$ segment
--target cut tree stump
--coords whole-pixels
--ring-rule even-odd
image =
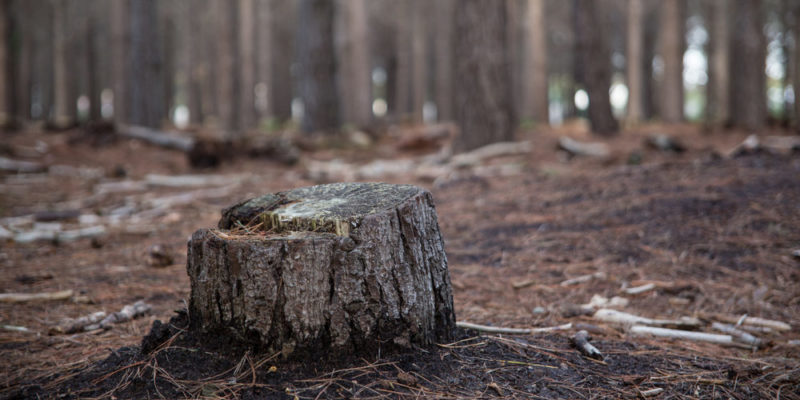
[[[452,339],[455,323],[451,286],[443,244],[431,193],[415,186],[372,183],[337,183],[296,189],[251,199],[224,210],[218,229],[199,229],[189,241],[187,267],[191,282],[189,313],[192,328],[208,333],[220,334],[287,355],[313,354],[322,350],[333,354],[358,354],[427,345]]]

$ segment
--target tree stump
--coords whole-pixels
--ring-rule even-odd
[[[285,355],[323,351],[340,354],[425,346],[451,339],[455,324],[451,287],[446,257],[431,193],[415,186],[372,183],[338,183],[297,189],[254,198],[224,210],[217,229],[200,229],[193,234],[188,247],[188,272],[191,280],[190,315],[192,328],[208,333],[223,334]]]

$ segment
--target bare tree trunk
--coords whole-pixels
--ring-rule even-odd
[[[707,120],[709,124],[719,126],[729,121],[729,73],[730,69],[729,52],[730,45],[729,22],[730,15],[729,0],[717,0],[708,2],[709,32],[709,84],[707,88]]]
[[[437,113],[438,121],[445,121],[452,120],[453,116],[453,89],[452,85],[453,79],[453,16],[455,4],[453,0],[438,0],[434,3],[437,23],[434,26],[436,30],[435,41],[435,85]]]
[[[454,83],[455,119],[461,130],[461,135],[456,145],[458,151],[467,151],[491,143],[510,140],[514,137],[515,120],[511,102],[511,83],[509,57],[507,50],[506,13],[506,3],[501,1],[463,0],[458,3],[455,11],[454,70]]]
[[[341,85],[341,94],[343,101],[343,109],[346,122],[352,123],[358,126],[366,126],[371,121],[371,75],[370,60],[368,50],[368,25],[365,0],[344,0],[336,3],[341,7],[342,14],[343,46]]]
[[[155,0],[137,0],[130,3],[130,30],[131,34],[130,51],[127,59],[128,63],[127,94],[128,92],[126,116],[129,123],[148,127],[159,128],[164,118],[163,77],[163,61],[158,39],[158,28],[157,5]]]
[[[298,91],[304,106],[304,111],[301,129],[307,133],[339,129],[339,114],[336,82],[337,70],[333,37],[334,3],[327,0],[300,0],[298,11],[297,51],[298,69]]]
[[[795,45],[794,52],[794,78],[793,82],[795,115],[796,116],[795,127],[799,133],[800,131],[800,5],[796,5],[794,11],[794,41]]]
[[[203,25],[202,20],[203,16],[202,12],[191,13],[192,5],[198,5],[201,9],[206,7],[204,1],[195,0],[192,2],[186,1],[182,2],[182,11],[188,20],[184,22],[183,28],[187,30],[180,34],[184,40],[187,53],[187,66],[186,70],[187,76],[187,105],[189,110],[190,124],[202,124],[204,120],[204,110],[203,103],[207,101],[204,97],[205,94],[202,88],[204,77],[207,73],[208,66],[204,55],[207,48],[203,45],[207,42],[202,38],[201,30]]]
[[[239,97],[237,92],[238,88],[237,69],[238,44],[237,25],[238,13],[237,9],[238,3],[224,0],[213,0],[216,23],[216,57],[218,68],[215,75],[216,83],[216,91],[218,126],[224,135],[233,133],[238,127]]]
[[[525,21],[526,35],[525,41],[526,45],[524,75],[523,110],[522,118],[546,124],[549,122],[548,79],[547,24],[545,18],[545,0],[527,0],[527,5]]]
[[[100,74],[98,69],[97,44],[97,24],[96,20],[93,16],[88,19],[87,24],[86,46],[87,50],[88,95],[90,104],[90,110],[89,117],[90,121],[99,121],[102,119],[101,110],[101,102],[100,95],[101,87]]]
[[[793,84],[794,76],[794,50],[797,46],[790,45],[792,32],[796,28],[792,28],[797,1],[793,0],[780,0],[781,23],[782,27],[781,38],[781,44],[783,56],[784,72],[784,77],[781,83],[782,95],[788,87]],[[794,113],[793,105],[787,96],[783,96],[782,113],[782,118],[784,125],[788,127],[795,118]]]
[[[643,35],[643,7],[642,0],[628,0],[627,15],[628,20],[627,27],[626,44],[627,52],[626,56],[628,96],[627,111],[627,119],[629,124],[637,124],[643,119],[642,104],[642,94],[643,78],[642,63],[643,43],[642,39]]]
[[[272,22],[273,28],[273,46],[271,54],[273,70],[273,85],[271,101],[275,116],[281,121],[285,121],[292,117],[292,111],[291,107],[294,95],[293,86],[294,78],[291,70],[292,60],[297,59],[295,51],[296,34],[298,27],[296,2],[282,1],[278,0],[272,3],[274,12]]]
[[[683,103],[684,99],[683,80],[683,63],[685,23],[684,16],[685,5],[684,0],[671,0],[661,2],[661,24],[660,47],[664,68],[664,73],[661,85],[660,114],[662,121],[669,123],[683,122]]]
[[[162,24],[161,39],[163,46],[162,56],[163,60],[163,78],[162,87],[163,93],[162,114],[165,118],[170,120],[175,95],[176,83],[175,77],[176,69],[175,63],[176,41],[176,32],[175,23],[176,13],[174,12],[175,2],[169,3],[161,3],[163,18]]]
[[[656,0],[645,0],[645,7],[643,47],[643,58],[641,62],[643,74],[642,97],[643,109],[643,118],[646,120],[654,118],[657,114],[658,100],[656,96],[656,83],[653,71],[653,61],[656,54],[659,23],[658,12],[661,4]]]
[[[246,342],[296,358],[318,357],[322,354],[373,354],[418,346],[428,346],[453,339],[455,324],[451,286],[444,249],[431,193],[413,186],[366,183],[340,183],[304,188],[258,197],[225,210],[217,230],[201,229],[193,234],[188,247],[188,271],[191,282],[190,308],[191,329]],[[240,225],[248,225],[255,218],[265,229],[265,235],[241,236],[230,231]]]
[[[127,55],[130,50],[130,34],[128,14],[129,14],[130,0],[118,0],[112,2],[111,10],[112,30],[111,50],[112,54],[113,106],[113,114],[114,118],[117,123],[128,123],[128,116],[126,112],[128,97],[128,84],[127,79],[129,75],[127,60]]]
[[[69,76],[68,75],[68,36],[69,38],[67,15],[66,16],[68,3],[64,0],[53,0],[53,61],[54,75],[53,79],[54,91],[54,114],[53,122],[56,127],[66,127],[74,122],[74,112],[75,104],[70,104]]]
[[[757,0],[741,0],[736,3],[733,36],[730,62],[731,76],[736,78],[730,80],[731,120],[733,125],[742,128],[752,130],[760,129],[766,121],[766,78],[764,73],[766,58],[766,49],[765,40],[762,28],[763,24],[762,3]]]
[[[256,122],[274,117],[274,113],[272,101],[269,94],[273,91],[272,68],[272,31],[273,27],[272,18],[272,9],[269,0],[258,0],[256,3],[256,54],[257,68],[255,73],[258,84],[261,89],[256,100],[256,107],[258,119]]]
[[[424,11],[425,11],[428,3],[424,0],[412,0],[411,3],[413,17],[411,21],[411,55],[412,59],[411,78],[411,91],[412,95],[411,114],[414,121],[419,123],[423,121],[423,109],[426,98],[427,91],[426,56],[426,28]]]
[[[256,29],[255,25],[256,11],[255,5],[253,0],[239,0],[239,43],[240,47],[239,68],[240,84],[239,93],[240,97],[239,122],[239,127],[243,130],[249,129],[254,127],[255,117],[255,69],[256,65],[255,48],[255,41]]]
[[[608,48],[600,19],[596,10],[594,0],[575,0],[574,4],[577,51],[577,64],[582,66],[582,80],[589,96],[589,119],[593,133],[608,136],[616,134],[619,129],[619,125],[612,113],[609,96],[609,91],[611,79],[611,63]]]
[[[526,42],[525,33],[525,27],[526,23],[524,15],[520,15],[525,11],[524,4],[524,0],[498,0],[506,3],[506,49],[508,60],[508,69],[511,80],[511,97],[510,101],[513,113],[516,117],[520,117],[524,115],[525,79],[522,77],[527,76],[528,72],[524,70],[525,64],[525,51],[522,46]]]
[[[15,114],[12,104],[15,92],[13,86],[12,64],[11,45],[10,47],[12,29],[11,20],[10,0],[0,0],[0,127],[12,125]]]
[[[411,46],[411,21],[413,18],[414,3],[410,1],[401,1],[393,3],[396,8],[396,15],[401,16],[397,19],[395,40],[396,60],[395,78],[394,83],[395,88],[393,101],[394,105],[393,110],[397,117],[403,118],[413,111],[413,106],[411,105],[412,91],[411,85],[413,73],[412,68],[412,62],[413,54]]]

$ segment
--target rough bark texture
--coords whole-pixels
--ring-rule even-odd
[[[577,50],[576,54],[579,65],[582,65],[580,78],[585,86],[589,99],[589,108],[588,113],[592,131],[598,134],[608,136],[616,134],[619,129],[619,125],[613,115],[610,104],[609,91],[611,80],[611,63],[608,47],[594,0],[575,0],[574,4]]]
[[[463,0],[456,5],[455,14],[454,63],[455,67],[454,84],[455,119],[461,131],[461,135],[456,146],[459,151],[468,151],[490,143],[512,140],[515,126],[515,121],[512,103],[511,73],[507,48],[506,25],[506,3],[501,1]]]
[[[230,335],[233,339],[257,344],[265,348],[295,355],[324,350],[333,354],[360,353],[428,345],[451,339],[455,321],[447,263],[431,194],[415,186],[366,183],[321,185],[268,195],[246,201],[224,211],[218,230],[200,229],[190,239],[187,268],[191,281],[190,313],[194,328],[205,332]],[[261,234],[233,235],[239,225],[254,226]]]

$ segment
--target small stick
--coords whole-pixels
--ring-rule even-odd
[[[528,279],[530,280],[521,281],[512,283],[512,287],[515,289],[519,289],[524,288],[530,286],[534,284],[539,280],[535,279]]]
[[[727,345],[737,345],[735,344],[731,335],[712,334],[708,333],[680,330],[654,327],[639,325],[635,325],[631,327],[630,332],[634,334],[647,334],[655,336],[690,340],[695,341],[702,341]]]
[[[633,287],[628,288],[624,290],[625,293],[630,295],[634,295],[646,292],[653,289],[657,286],[653,283],[649,283],[644,285]]]
[[[736,327],[731,325],[714,322],[712,324],[712,328],[731,335],[732,336],[742,342],[757,348],[761,347],[763,345],[763,341],[749,333],[739,329]]]
[[[787,331],[791,330],[791,325],[781,321],[772,320],[747,316],[746,314],[741,317],[736,317],[717,314],[704,314],[703,317],[707,319],[715,319],[724,322],[737,325],[737,326],[746,325],[756,326],[769,328],[780,331]]]
[[[489,326],[471,323],[469,322],[457,321],[456,326],[463,329],[469,329],[481,332],[490,333],[521,334],[521,335],[559,330],[566,330],[572,328],[572,324],[569,323],[562,325],[550,327],[536,328],[510,328]]]
[[[661,388],[655,388],[653,389],[646,390],[644,391],[640,391],[640,395],[643,397],[648,397],[657,395],[661,393],[665,389]]]
[[[634,324],[668,326],[670,325],[689,328],[695,328],[700,326],[700,321],[695,318],[687,317],[683,317],[678,320],[652,319],[610,309],[600,309],[595,312],[593,317],[602,321],[633,325]]]
[[[578,348],[581,353],[590,358],[601,360],[603,359],[603,355],[596,347],[589,343],[589,341],[591,338],[586,330],[580,330],[572,336],[571,341],[574,346]]]
[[[37,293],[6,293],[0,294],[0,302],[7,303],[13,303],[37,301],[64,300],[72,297],[74,292],[71,290],[62,290],[64,291]]]
[[[596,273],[584,275],[578,277],[565,280],[560,283],[560,286],[567,286],[579,283],[587,282],[595,278],[602,279],[606,277],[606,274],[603,272],[596,272]]]
[[[58,326],[51,328],[50,332],[51,334],[60,333],[68,334],[83,331],[86,327],[97,323],[105,318],[107,314],[103,311],[99,311],[76,319],[64,319]]]

